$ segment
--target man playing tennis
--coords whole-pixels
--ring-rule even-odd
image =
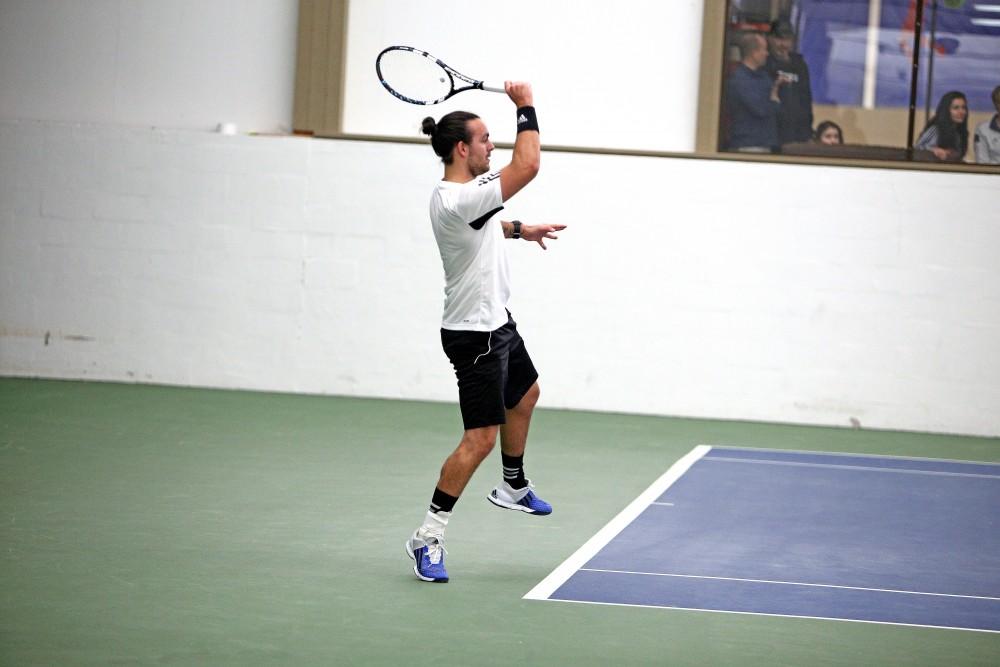
[[[457,449],[445,460],[424,522],[406,542],[407,554],[415,561],[414,572],[423,581],[448,582],[444,563],[444,533],[453,508],[472,475],[494,446],[499,431],[504,479],[486,498],[496,506],[538,515],[551,514],[552,507],[535,495],[523,469],[523,456],[532,413],[539,396],[536,371],[506,306],[510,293],[509,269],[503,239],[523,239],[544,244],[566,225],[529,225],[516,221],[502,221],[496,216],[507,201],[537,176],[540,162],[540,140],[530,84],[521,82],[505,82],[505,92],[517,108],[517,135],[510,164],[490,173],[490,155],[494,147],[485,124],[476,114],[459,111],[449,113],[436,122],[430,116],[423,121],[423,132],[431,137],[431,145],[444,164],[444,176],[432,193],[429,213],[445,271],[445,302],[441,333],[442,345],[457,375],[460,407],[465,430]]]

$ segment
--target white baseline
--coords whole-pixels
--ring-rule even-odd
[[[615,517],[544,579],[526,594],[523,599],[545,600],[625,528],[697,462],[711,450],[710,446],[698,445],[675,463],[659,478]]]

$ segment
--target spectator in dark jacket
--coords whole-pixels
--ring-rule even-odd
[[[780,107],[779,90],[785,81],[771,78],[765,67],[767,59],[767,44],[765,38],[757,33],[746,33],[740,37],[739,43],[742,60],[727,81],[726,101],[729,119],[729,140],[726,148],[748,152],[770,152],[778,146],[777,114]]]
[[[774,79],[784,78],[787,82],[780,90],[779,96],[781,103],[777,119],[779,145],[796,142],[806,142],[811,140],[813,123],[812,96],[809,69],[802,55],[792,51],[795,36],[791,25],[786,21],[774,21],[768,38],[769,54],[765,67]]]

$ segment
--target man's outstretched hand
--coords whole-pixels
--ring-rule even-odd
[[[564,224],[525,225],[521,227],[521,238],[530,241],[537,242],[543,249],[547,249],[544,239],[556,239],[559,237],[553,232],[562,231],[568,226]]]

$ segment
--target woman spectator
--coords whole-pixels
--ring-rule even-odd
[[[814,142],[825,145],[844,145],[843,132],[840,126],[836,123],[832,121],[822,121],[816,128],[814,135]]]
[[[915,144],[915,148],[932,151],[939,161],[962,162],[968,147],[968,107],[965,95],[961,92],[953,91],[945,94],[938,104],[935,115],[931,118]]]

